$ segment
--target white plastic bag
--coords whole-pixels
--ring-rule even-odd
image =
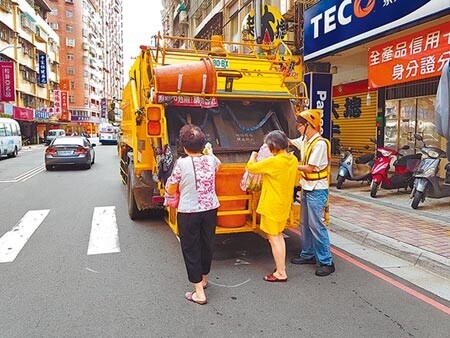
[[[241,190],[248,192],[257,192],[261,190],[262,186],[262,174],[253,174],[249,173],[247,169],[246,169],[241,180],[240,185]],[[267,144],[263,144],[260,148],[258,152],[257,161],[270,157],[272,155]]]

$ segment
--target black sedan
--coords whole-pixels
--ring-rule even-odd
[[[56,166],[81,166],[87,169],[90,169],[95,160],[95,153],[94,148],[96,144],[90,142],[86,137],[80,136],[64,136],[55,138],[45,150],[45,165],[47,170],[51,170]]]

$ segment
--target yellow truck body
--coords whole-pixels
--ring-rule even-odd
[[[261,146],[265,134],[274,129],[281,129],[290,137],[298,136],[295,126],[295,112],[307,103],[306,89],[303,82],[302,65],[299,58],[291,54],[288,47],[281,42],[276,46],[257,45],[222,41],[221,37],[215,36],[210,40],[204,40],[163,36],[157,36],[152,46],[142,46],[129,72],[129,80],[124,89],[121,104],[123,114],[119,147],[120,169],[123,183],[127,185],[129,215],[133,220],[152,210],[166,210],[166,220],[174,232],[178,233],[175,209],[163,207],[164,183],[170,173],[170,166],[179,155],[177,140],[180,127],[189,122],[201,127],[212,146],[214,153],[222,162],[216,181],[216,188],[220,203],[216,233],[231,233],[251,231],[258,232],[259,228],[256,210],[259,194],[241,191],[240,182],[250,153]],[[292,212],[286,226],[297,226],[299,206],[293,203]]]

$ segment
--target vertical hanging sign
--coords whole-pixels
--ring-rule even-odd
[[[15,101],[15,93],[14,70],[14,62],[10,61],[0,61],[0,101]]]
[[[54,107],[53,112],[53,114],[58,120],[61,116],[62,111],[61,100],[61,91],[59,90],[54,90],[53,93]]]
[[[38,61],[39,59],[39,68],[38,83],[41,84],[47,84],[47,57],[45,54],[41,53],[39,55]]]
[[[68,104],[68,92],[66,91],[61,91],[61,115],[60,120],[63,121],[70,121],[70,118]]]
[[[332,74],[328,73],[307,73],[304,77],[306,86],[308,90],[309,104],[309,109],[319,109],[323,110],[322,121],[322,136],[330,140],[331,140],[331,122],[332,100]]]

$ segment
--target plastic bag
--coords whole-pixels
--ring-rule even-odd
[[[178,208],[180,197],[180,192],[178,191],[174,194],[169,194],[166,192],[165,191],[164,200],[164,206],[167,206],[173,208]]]
[[[262,174],[250,174],[246,168],[240,183],[240,187],[242,191],[251,192],[257,192],[261,190],[262,186]],[[269,149],[269,147],[264,143],[260,148],[258,152],[257,161],[270,157],[272,154]]]

